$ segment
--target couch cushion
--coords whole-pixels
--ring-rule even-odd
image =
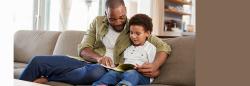
[[[23,68],[27,66],[27,64],[26,63],[14,62],[14,69],[19,68]]]
[[[151,84],[149,85],[137,85],[140,86],[176,86],[174,85],[170,85],[158,84]]]
[[[14,78],[17,79],[18,79],[22,72],[23,72],[24,68],[18,68],[14,69]]]
[[[153,82],[153,83],[158,84],[178,85],[189,86],[194,86],[195,84],[195,73],[194,66],[195,68],[194,61],[195,52],[194,47],[195,43],[194,42],[195,37],[193,36],[187,36],[189,37],[184,37],[172,38],[164,41],[170,44],[172,49],[171,55],[170,55],[168,59],[163,65],[161,68],[161,72],[160,76],[156,78]]]
[[[52,81],[45,83],[52,86],[73,86],[75,85],[67,84],[69,83],[59,82]]]
[[[17,79],[20,75],[24,69],[27,65],[26,63],[14,62],[14,78]]]
[[[77,45],[81,43],[82,40],[85,33],[84,31],[65,31],[61,33],[58,39],[54,50],[53,55],[65,55],[78,56],[77,51]]]
[[[18,62],[22,62],[27,63],[33,56],[40,55],[52,55],[56,42],[60,33],[61,32],[53,31],[37,31],[25,30],[21,30],[15,33],[14,42],[14,60]]]

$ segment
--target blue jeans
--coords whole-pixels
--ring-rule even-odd
[[[101,66],[97,64],[90,64],[83,61],[75,60],[77,59],[70,58],[66,56],[36,56],[32,58],[32,59],[26,67],[19,78],[20,80],[33,81],[38,78],[42,76],[46,77],[48,80],[49,81],[54,81],[65,82],[71,84],[77,85],[86,84],[91,84],[95,81],[99,79],[106,73],[106,69]]]
[[[113,86],[117,85],[119,86],[124,84],[130,86],[143,85],[150,84],[150,78],[145,76],[144,76],[135,70],[129,70],[122,73],[123,72],[119,72],[111,70],[108,72],[102,77],[101,78],[100,80],[93,83],[92,86],[104,85]]]

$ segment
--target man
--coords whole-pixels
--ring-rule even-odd
[[[71,56],[37,56],[32,59],[20,77],[21,80],[25,80],[40,83],[45,83],[49,81],[59,81],[68,83],[73,84],[91,84],[95,81],[99,79],[106,71],[103,67],[97,64],[90,64],[85,61],[102,64],[108,66],[115,66],[123,63],[122,55],[123,57],[123,52],[127,47],[131,45],[129,38],[129,28],[127,27],[128,21],[126,14],[126,8],[124,4],[123,0],[106,0],[105,7],[105,16],[100,16],[96,18],[90,26],[88,34],[83,41],[83,43],[79,45],[78,51],[81,58],[68,58]],[[152,63],[145,63],[137,70],[146,76],[151,77],[155,77],[159,75],[159,68],[166,60],[167,56],[170,52],[170,47],[166,44],[160,40],[152,37],[148,40],[157,47],[157,53],[155,61]]]
[[[88,35],[85,40],[80,46],[79,51],[82,51],[78,54],[86,60],[99,63],[108,66],[117,66],[118,64],[122,64],[124,59],[122,59],[123,55],[123,51],[129,46],[130,46],[129,33],[128,20],[126,14],[126,8],[124,4],[123,0],[107,0],[106,6],[106,10],[105,12],[106,16],[101,16],[97,17],[91,25],[90,28]],[[142,66],[138,68],[138,71],[149,77],[155,77],[159,75],[159,68],[165,61],[167,57],[171,50],[170,46],[158,38],[153,36],[153,37],[149,38],[148,40],[157,47],[157,52],[155,61],[152,63],[146,63],[142,65]]]

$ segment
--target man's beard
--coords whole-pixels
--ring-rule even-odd
[[[115,26],[112,26],[115,31],[117,32],[121,32],[124,28],[125,24],[121,25]]]

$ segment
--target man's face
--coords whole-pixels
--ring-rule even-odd
[[[120,6],[116,8],[107,8],[106,13],[108,15],[106,15],[108,19],[108,21],[112,27],[113,27],[115,31],[120,32],[122,31],[126,22],[126,17],[127,19],[126,14],[126,10],[125,6],[121,6],[123,5]]]

